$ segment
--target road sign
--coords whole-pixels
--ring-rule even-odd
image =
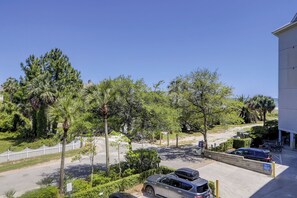
[[[73,191],[72,190],[72,183],[67,183],[67,187],[66,191],[69,192]]]
[[[266,171],[271,171],[271,164],[269,163],[264,163],[263,166],[263,170]]]

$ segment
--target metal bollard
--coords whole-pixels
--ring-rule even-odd
[[[276,173],[275,162],[272,162],[272,177],[275,178],[276,177]]]
[[[215,187],[216,193],[216,198],[219,198],[219,180],[216,180],[216,189]]]

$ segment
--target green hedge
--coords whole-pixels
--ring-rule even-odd
[[[245,138],[243,139],[234,139],[233,142],[233,147],[236,149],[243,147],[250,147],[251,143],[251,138]]]
[[[228,139],[227,141],[222,143],[218,146],[211,149],[213,151],[221,152],[225,152],[229,149],[233,148],[233,139],[231,138],[232,139]]]
[[[101,185],[97,186],[81,192],[72,195],[72,198],[82,198],[80,197],[88,198],[99,197],[99,195],[103,198],[108,198],[109,195],[115,192],[122,191],[123,191],[143,182],[144,182],[147,177],[154,174],[167,174],[174,171],[174,169],[166,168],[168,167],[162,167],[161,165],[161,167],[142,172],[142,173],[130,176],[114,181]]]
[[[58,188],[53,186],[48,186],[50,187],[46,187],[31,191],[27,192],[21,196],[19,197],[22,198],[59,198],[59,193]]]
[[[233,148],[237,149],[243,147],[250,147],[251,143],[251,140],[253,139],[249,138],[240,139],[236,139],[230,138],[232,139],[228,139],[226,142],[222,143],[218,146],[211,149],[213,151],[221,152],[225,152],[230,149]]]

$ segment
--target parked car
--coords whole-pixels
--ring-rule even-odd
[[[147,179],[144,184],[144,189],[147,194],[155,196],[155,195],[158,196],[170,198],[211,198],[213,197],[211,193],[211,191],[208,185],[208,181],[204,179],[200,178],[190,181],[186,179],[181,178],[174,174],[169,174],[167,175],[153,175],[147,178]]]
[[[109,194],[109,198],[136,198],[136,197],[130,194],[122,192],[116,192],[118,193],[114,193],[110,195]]]
[[[176,169],[178,170],[174,171],[174,174],[181,178],[191,180],[191,181],[195,180],[199,178],[199,172],[196,170],[188,168],[179,168],[181,169]]]
[[[245,158],[255,160],[267,162],[271,162],[272,161],[272,157],[269,150],[253,148],[239,148],[229,153],[232,154],[239,155],[244,157]]]

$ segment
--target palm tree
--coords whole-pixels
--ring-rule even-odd
[[[47,73],[41,74],[27,83],[27,90],[28,98],[30,102],[33,109],[32,116],[33,116],[32,121],[33,133],[35,136],[40,136],[46,131],[47,127],[47,118],[46,113],[48,106],[53,104],[56,100],[57,96],[57,92],[54,86],[51,85],[50,80],[50,76]],[[39,122],[36,121],[38,120]]]
[[[250,108],[255,110],[259,112],[261,119],[262,117],[263,122],[263,126],[265,126],[266,118],[267,111],[269,113],[270,113],[274,110],[275,106],[275,104],[273,98],[269,97],[270,96],[256,95],[249,101],[248,105]]]
[[[99,116],[103,118],[104,120],[105,137],[106,155],[106,174],[108,177],[109,173],[109,148],[108,127],[108,120],[109,108],[108,106],[111,101],[112,96],[111,96],[110,92],[110,88],[109,81],[103,81],[102,83],[97,85],[91,86],[86,89],[85,90],[86,99],[87,103],[91,105],[92,107],[96,109],[99,114]]]
[[[72,124],[74,117],[77,113],[79,109],[78,106],[79,108],[78,102],[68,95],[64,97],[59,99],[55,105],[50,107],[49,112],[50,119],[57,120],[62,123],[63,132],[62,141],[62,151],[61,158],[60,175],[59,186],[61,196],[64,192],[64,180],[65,174],[64,170],[65,158],[65,149],[66,145],[67,133]]]
[[[10,101],[11,103],[13,99],[13,95],[18,89],[18,85],[19,87],[18,81],[14,78],[10,77],[5,81],[7,82],[4,82],[2,86],[4,91],[8,93],[10,97]]]

